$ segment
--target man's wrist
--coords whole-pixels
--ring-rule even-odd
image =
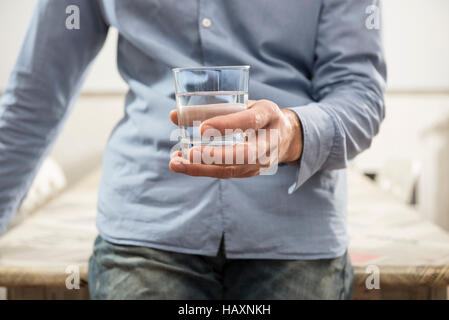
[[[286,145],[285,158],[281,161],[284,162],[289,163],[298,161],[300,159],[302,152],[303,140],[301,124],[299,118],[295,112],[289,109],[284,108],[282,111],[286,117],[288,121],[288,125],[289,130],[288,137],[288,141]]]

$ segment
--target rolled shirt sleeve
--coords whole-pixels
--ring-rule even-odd
[[[315,52],[316,58],[313,73],[311,91],[315,102],[308,105],[289,108],[298,115],[303,131],[303,152],[299,162],[297,180],[289,189],[289,193],[293,193],[313,175],[320,170],[341,169],[347,167],[347,162],[369,147],[374,136],[378,133],[380,125],[385,115],[384,96],[386,77],[386,67],[383,54],[379,29],[366,27],[366,9],[374,4],[370,0],[323,0]]]
[[[78,91],[82,79],[88,66],[102,46],[106,37],[108,28],[102,17],[101,9],[97,1],[85,0],[40,0],[35,5],[30,24],[17,61],[13,69],[0,102],[0,233],[5,231],[9,222],[25,195],[35,175],[38,168],[55,137],[73,99]],[[79,13],[79,28],[67,28],[66,19],[75,11]],[[70,6],[75,6],[80,10],[66,10]]]

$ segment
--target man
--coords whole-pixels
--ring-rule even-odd
[[[119,29],[118,67],[129,88],[126,100],[126,113],[111,135],[104,157],[104,172],[99,193],[97,224],[99,232],[89,266],[89,286],[92,298],[221,299],[333,299],[350,298],[353,274],[347,251],[348,237],[346,226],[346,168],[348,161],[370,145],[384,116],[383,96],[386,72],[378,29],[366,27],[368,0],[231,0],[211,1],[141,0],[137,1],[105,0],[42,0],[37,3],[23,47],[0,104],[0,219],[3,231],[26,192],[41,160],[57,133],[88,66],[103,45],[109,26]],[[248,110],[226,116],[210,119],[203,125],[222,130],[229,127],[247,129],[273,128],[279,131],[278,152],[280,165],[275,175],[258,175],[260,168],[253,164],[221,165],[188,162],[175,153],[170,161],[172,122],[177,123],[177,112],[171,112],[174,106],[173,66],[251,65],[249,96],[254,100]],[[70,4],[79,7],[80,29],[65,28],[66,9]]]

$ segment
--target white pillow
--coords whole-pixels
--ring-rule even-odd
[[[57,163],[49,157],[43,163],[38,172],[29,190],[18,211],[12,220],[9,227],[19,224],[39,208],[56,196],[66,187],[67,181],[63,171]]]

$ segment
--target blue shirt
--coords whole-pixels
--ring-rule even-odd
[[[367,8],[373,0],[196,0],[133,0],[42,0],[37,2],[23,46],[0,103],[0,224],[3,231],[30,185],[38,166],[58,132],[89,65],[103,45],[109,26],[119,29],[118,66],[121,75],[129,86],[125,106],[125,115],[111,134],[104,157],[104,171],[99,192],[97,226],[102,238],[114,243],[146,246],[179,252],[212,256],[216,254],[223,234],[227,258],[312,259],[337,257],[343,254],[349,244],[346,224],[347,190],[345,169],[349,160],[368,147],[384,116],[383,96],[386,70],[382,53],[379,29],[367,27]],[[169,113],[175,106],[172,67],[250,64],[249,99],[270,99],[280,106],[294,110],[303,124],[304,153],[296,165],[280,166],[276,174],[243,179],[226,180],[192,177],[171,172],[168,167],[171,148],[177,143],[169,136],[176,127],[169,120]],[[70,5],[79,6],[80,29],[66,29],[66,8]]]

